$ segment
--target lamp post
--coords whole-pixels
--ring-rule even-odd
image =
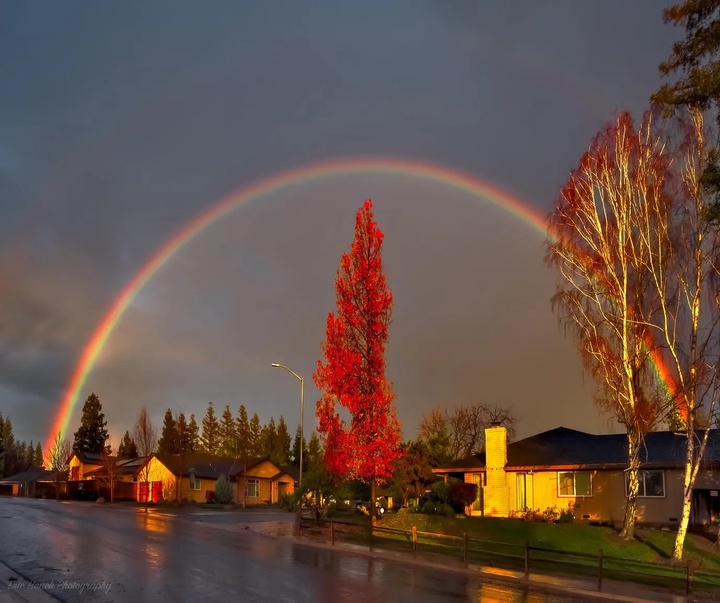
[[[299,471],[298,488],[302,496],[302,483],[303,461],[304,435],[304,378],[300,376],[292,370],[286,366],[278,363],[272,363],[271,367],[282,368],[289,372],[300,381],[301,386],[300,409],[300,436]]]

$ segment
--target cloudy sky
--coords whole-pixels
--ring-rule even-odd
[[[0,6],[0,412],[11,417],[19,439],[45,439],[85,344],[125,285],[168,238],[219,199],[264,178],[301,165],[356,156],[391,157],[442,164],[501,187],[541,214],[547,214],[558,190],[596,132],[619,108],[640,113],[660,82],[657,67],[681,32],[662,23],[663,2],[502,1],[493,3],[437,1],[288,2],[30,2],[10,0]],[[80,395],[99,394],[114,437],[131,427],[138,409],[145,404],[159,424],[165,408],[201,415],[210,399],[218,407],[244,405],[264,421],[282,414],[293,428],[299,422],[299,383],[269,364],[280,361],[306,377],[306,426],[314,425],[314,403],[320,395],[312,383],[328,312],[334,309],[334,280],[341,253],[350,247],[356,209],[370,196],[385,239],[384,260],[395,303],[387,360],[405,437],[414,437],[421,415],[435,405],[446,407],[483,401],[513,408],[521,437],[560,425],[602,433],[616,428],[592,406],[593,385],[583,375],[572,341],[561,332],[549,303],[555,277],[543,263],[543,236],[527,223],[476,195],[407,175],[367,174],[330,177],[296,184],[242,206],[180,250],[140,291],[108,340]],[[70,427],[78,427],[80,403]]]

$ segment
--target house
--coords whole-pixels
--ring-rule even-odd
[[[626,434],[596,435],[561,427],[507,445],[507,433],[505,427],[495,424],[485,430],[485,451],[432,470],[445,479],[455,478],[478,485],[478,495],[470,510],[472,515],[511,517],[528,509],[543,511],[549,507],[572,509],[577,519],[616,522],[623,520],[626,497],[628,459]],[[641,454],[640,486],[637,509],[637,520],[644,523],[661,524],[676,524],[681,516],[686,439],[685,434],[663,431],[648,433]],[[720,430],[710,430],[704,462],[695,484],[691,525],[720,521]]]
[[[268,458],[253,459],[246,462],[239,459],[228,459],[204,453],[190,453],[179,455],[157,453],[150,456],[135,475],[138,485],[136,500],[143,502],[147,500],[177,500],[188,499],[197,502],[205,502],[214,496],[216,481],[223,474],[231,483],[234,501],[249,504],[265,503],[269,504],[279,501],[281,496],[293,494],[296,478],[293,468],[280,467]]]
[[[55,497],[56,488],[59,488],[59,493],[62,494],[66,491],[67,472],[57,472],[53,470],[46,470],[42,468],[31,468],[21,473],[0,479],[0,494],[10,494],[16,496],[38,496]]]
[[[144,463],[144,459],[120,459],[115,456],[93,453],[73,452],[68,462],[68,478],[67,490],[70,496],[77,499],[94,500],[101,496],[110,500],[110,476],[115,483],[113,495],[113,500],[135,500],[137,496],[136,476],[140,468]]]

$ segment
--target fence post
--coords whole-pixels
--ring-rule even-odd
[[[417,528],[416,526],[412,526],[412,543],[413,555],[416,556],[417,552]]]
[[[369,548],[371,552],[373,548],[373,531],[372,518],[371,521],[369,525]]]
[[[334,526],[333,520],[331,517],[330,522],[330,527],[331,545],[335,546],[334,545],[335,543],[335,539]]]
[[[604,550],[600,549],[598,559],[598,591],[602,591],[603,568],[603,551]]]
[[[463,532],[463,557],[465,568],[469,567],[468,566],[468,536],[467,532]]]
[[[693,569],[691,560],[688,560],[686,568],[687,574],[686,592],[687,596],[691,595],[692,591],[693,579]]]
[[[529,542],[530,541],[526,540],[525,545],[525,576],[527,577],[529,576],[530,564],[530,549]]]

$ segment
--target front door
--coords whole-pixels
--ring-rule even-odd
[[[161,500],[162,496],[162,481],[153,481],[152,484],[152,501],[157,502]]]

